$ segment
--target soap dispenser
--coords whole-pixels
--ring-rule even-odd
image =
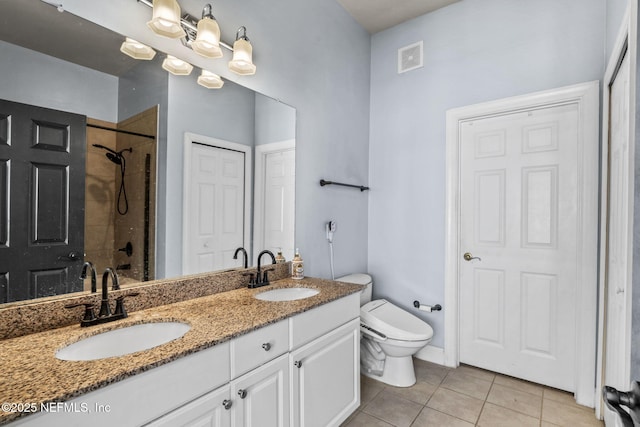
[[[297,247],[296,250],[295,255],[292,261],[292,278],[297,280],[305,278],[304,277],[304,267],[302,258],[300,257],[299,250]]]
[[[281,263],[285,263],[286,261],[286,260],[282,253],[282,249],[278,250],[276,257],[275,256],[276,263],[280,264]]]

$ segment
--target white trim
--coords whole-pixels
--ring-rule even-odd
[[[435,364],[444,365],[444,350],[443,348],[427,345],[420,350],[413,356],[421,360],[433,363]]]
[[[626,52],[629,56],[630,64],[630,72],[629,89],[630,93],[629,112],[629,131],[630,141],[635,141],[636,80],[637,34],[637,0],[631,0],[625,12],[603,79],[602,106],[602,117],[601,172],[601,199],[600,204],[602,221],[599,227],[600,238],[599,281],[598,332],[596,390],[601,390],[606,383],[605,374],[606,318],[607,284],[606,280],[607,246],[608,177],[609,119],[610,85],[615,77],[620,59],[625,52],[625,44],[628,43]],[[623,365],[626,376],[630,378],[631,350],[630,340],[632,328],[632,293],[629,288],[626,294],[627,300],[627,315],[626,323],[627,341],[626,346],[628,351],[624,353],[624,360],[620,361]],[[634,188],[634,176],[635,170],[633,166],[634,158],[635,144],[631,142],[629,146],[629,160],[631,164],[629,170],[628,182],[629,206],[628,219],[630,223],[629,230],[633,230]],[[601,393],[597,393],[596,408],[596,417],[600,419],[604,416],[604,401]],[[632,264],[632,249],[629,247],[627,267],[628,284],[631,284]],[[628,245],[632,245],[631,238]]]
[[[288,151],[296,148],[295,139],[291,139],[282,141],[259,145],[255,146],[255,162],[254,185],[254,212],[259,214],[254,215],[253,242],[256,253],[258,248],[264,248],[264,243],[262,239],[264,228],[264,201],[265,197],[264,178],[264,173],[266,166],[266,156],[269,154]]]
[[[185,209],[189,206],[189,189],[191,185],[190,179],[191,161],[192,143],[198,143],[210,146],[243,152],[245,156],[245,174],[244,227],[245,231],[244,236],[244,247],[249,249],[251,240],[251,195],[252,151],[252,147],[246,145],[188,132],[185,132],[183,142],[183,206]],[[186,243],[189,217],[183,212],[182,241],[182,267],[183,273],[186,269]]]
[[[446,162],[446,232],[445,255],[445,327],[444,361],[446,366],[455,367],[459,365],[459,318],[458,296],[459,282],[458,271],[460,255],[459,245],[460,167],[460,150],[459,127],[461,122],[496,116],[533,108],[542,108],[553,105],[576,103],[579,108],[580,143],[578,147],[579,164],[578,169],[578,202],[577,283],[582,284],[577,290],[576,331],[576,348],[575,397],[579,404],[593,407],[595,400],[596,329],[597,303],[597,243],[598,211],[599,82],[595,81],[454,109],[447,111]]]

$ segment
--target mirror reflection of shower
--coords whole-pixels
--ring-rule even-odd
[[[125,182],[126,160],[123,154],[127,151],[130,153],[133,151],[131,147],[116,151],[100,144],[93,144],[94,147],[106,150],[107,151],[106,156],[109,160],[115,164],[120,166],[121,179],[118,193],[117,204],[116,204],[118,213],[121,215],[127,214],[129,207],[126,191]]]

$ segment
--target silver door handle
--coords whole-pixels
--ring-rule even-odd
[[[463,255],[464,260],[469,261],[476,259],[480,261],[481,261],[481,258],[479,257],[474,257],[471,253],[467,252]]]

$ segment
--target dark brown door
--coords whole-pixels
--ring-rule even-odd
[[[0,303],[30,299],[82,290],[83,286],[80,276],[84,250],[84,216],[86,129],[86,117],[79,115],[12,102],[0,100]]]

